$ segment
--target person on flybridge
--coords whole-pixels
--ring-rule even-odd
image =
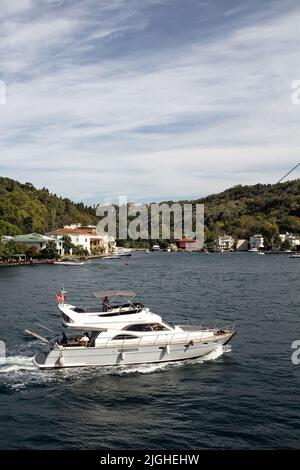
[[[108,296],[105,296],[103,299],[102,303],[103,311],[106,312],[107,312],[110,306],[110,302]]]

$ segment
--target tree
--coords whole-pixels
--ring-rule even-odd
[[[70,254],[70,253],[71,248],[73,253],[75,246],[72,242],[70,236],[66,235],[65,234],[62,238],[62,240],[64,243],[64,247],[65,253]]]
[[[81,246],[74,246],[73,251],[72,251],[74,255],[81,257],[84,257],[89,255],[88,251]]]
[[[292,248],[292,246],[289,240],[287,239],[282,242],[280,247],[282,251],[291,250]]]
[[[3,222],[9,223],[15,226],[19,233],[27,233],[32,232],[43,233],[69,223],[74,222],[82,223],[88,225],[96,223],[95,210],[91,208],[87,208],[83,204],[78,206],[71,201],[59,198],[52,194],[45,188],[38,190],[30,183],[22,184],[16,181],[6,178],[0,177],[0,217]],[[1,234],[12,234],[6,231]]]
[[[26,233],[32,233],[33,231],[33,218],[30,216],[26,217],[25,217],[23,222],[24,228]]]
[[[7,189],[9,192],[13,192],[15,189],[15,181],[10,179],[8,181]]]
[[[70,214],[71,210],[71,202],[70,200],[66,198],[65,200],[64,198],[65,206],[65,212],[68,214]]]
[[[10,241],[7,243],[0,242],[0,257],[4,259],[6,259],[11,258],[17,254],[28,254],[28,249],[26,245],[17,244],[13,241]]]
[[[52,230],[55,226],[56,214],[56,210],[55,208],[51,208],[50,211],[50,227]]]
[[[31,182],[26,182],[24,186],[25,186],[25,188],[30,190],[31,191],[35,189],[35,188]]]
[[[29,255],[32,257],[39,257],[39,253],[37,247],[35,246],[31,246],[29,250]]]
[[[53,240],[49,241],[48,241],[45,248],[39,253],[40,257],[50,259],[55,259],[59,258],[59,254],[56,248],[56,244],[55,241],[51,241]]]
[[[4,236],[5,235],[12,236],[20,234],[20,231],[17,226],[8,222],[4,220],[0,220],[0,237]]]
[[[266,247],[270,247],[274,241],[279,239],[279,229],[277,225],[273,223],[267,221],[262,224],[261,229],[261,234],[263,235],[264,239],[264,246]]]

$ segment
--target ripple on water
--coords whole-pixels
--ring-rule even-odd
[[[241,254],[217,255],[155,253],[146,255],[135,254],[124,263],[107,263],[105,269],[99,269],[101,262],[93,262],[79,269],[46,266],[0,271],[0,331],[7,344],[9,360],[0,370],[0,422],[5,424],[5,431],[0,436],[0,448],[69,449],[97,449],[146,448],[150,449],[273,448],[299,448],[300,419],[298,394],[300,386],[300,368],[291,364],[291,343],[299,337],[299,319],[300,291],[298,286],[300,263],[292,263],[288,257],[267,256],[263,257]],[[24,336],[24,330],[36,322],[45,324],[59,334],[60,329],[55,292],[64,283],[73,304],[94,307],[99,304],[92,296],[93,291],[118,288],[137,291],[146,305],[169,321],[179,323],[191,320],[195,324],[224,326],[236,321],[237,334],[232,342],[232,353],[218,355],[180,363],[124,367],[51,370],[37,370],[31,362],[31,356],[44,346]]]

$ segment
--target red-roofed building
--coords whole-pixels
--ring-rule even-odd
[[[188,238],[182,238],[184,239],[176,240],[176,242],[177,248],[184,251],[197,251],[201,249],[202,248],[200,240]]]

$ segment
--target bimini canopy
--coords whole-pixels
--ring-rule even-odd
[[[136,294],[134,291],[112,290],[108,290],[106,291],[93,292],[95,296],[100,299],[104,299],[106,297],[119,297],[132,298],[136,296]]]

